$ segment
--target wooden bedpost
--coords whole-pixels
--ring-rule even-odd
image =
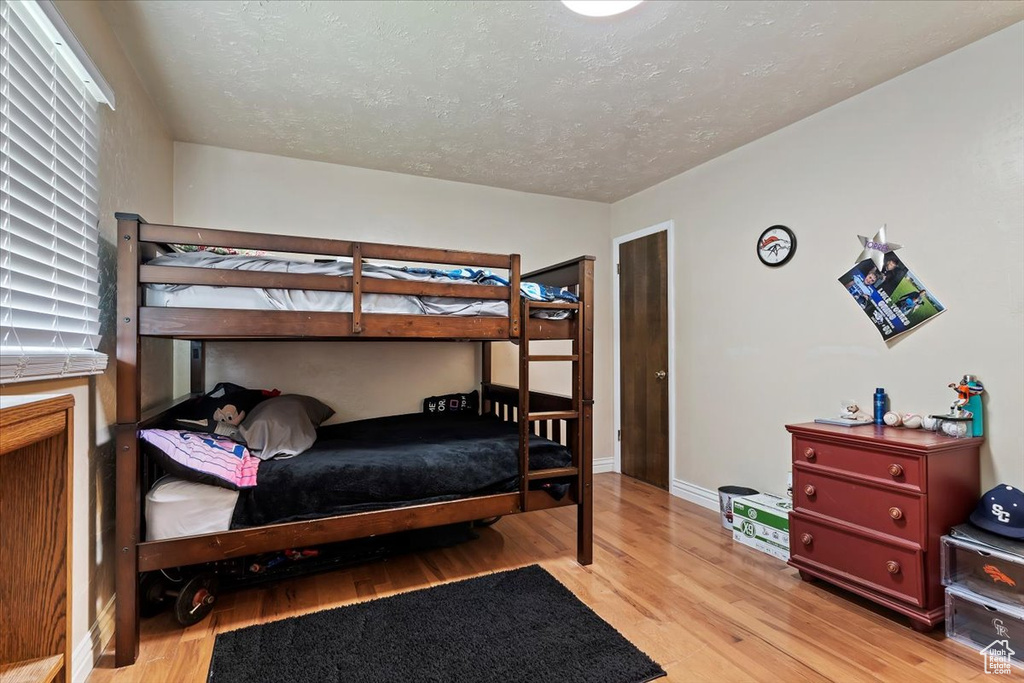
[[[579,496],[577,515],[577,560],[582,565],[590,565],[593,560],[593,418],[593,350],[594,332],[593,311],[594,283],[594,260],[584,259],[579,262],[579,295],[581,306],[578,312],[578,324],[582,326],[582,348],[578,349],[581,363],[581,415],[578,421],[580,438],[578,442],[580,452],[578,464],[580,477]]]
[[[116,407],[117,423],[115,431],[116,466],[115,515],[115,549],[116,561],[115,578],[116,600],[115,625],[115,666],[133,665],[137,657],[139,639],[137,546],[140,532],[140,491],[137,429],[141,413],[141,384],[139,370],[141,347],[137,320],[140,301],[139,276],[140,254],[139,225],[144,220],[136,214],[117,213],[117,306],[116,335],[117,354],[116,377]]]
[[[492,381],[491,357],[492,347],[492,342],[482,341],[481,364],[481,414],[486,415],[491,414],[492,410],[491,402],[488,391],[490,385]]]
[[[355,336],[363,332],[362,318],[362,248],[360,243],[352,243],[352,254],[352,332]]]
[[[519,364],[518,391],[519,397],[516,423],[518,427],[519,437],[519,455],[518,462],[520,501],[520,511],[528,511],[529,487],[529,473],[530,469],[529,458],[530,418],[531,408],[530,404],[529,373],[530,369],[529,340],[530,300],[521,298],[522,313],[521,318],[524,322],[520,334],[520,341],[517,349]]]
[[[510,289],[509,314],[509,334],[510,338],[515,339],[520,337],[521,329],[528,322],[521,319],[521,259],[519,254],[512,254],[510,257],[510,271],[509,275]]]

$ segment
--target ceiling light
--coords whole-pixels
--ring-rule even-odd
[[[562,0],[563,4],[572,11],[585,16],[594,17],[603,17],[615,15],[622,13],[640,4],[644,0]]]

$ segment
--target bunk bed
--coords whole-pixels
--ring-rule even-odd
[[[293,548],[565,506],[577,507],[577,561],[584,566],[592,562],[592,455],[594,258],[588,255],[522,274],[519,254],[495,254],[225,230],[150,224],[136,214],[117,213],[118,237],[117,274],[116,576],[115,665],[132,665],[139,651],[139,573]],[[426,502],[158,540],[145,540],[143,498],[159,473],[140,445],[139,430],[165,423],[178,405],[206,391],[205,342],[222,340],[458,340],[482,342],[481,413],[504,423],[514,445],[515,473],[513,489]],[[142,337],[190,340],[191,395],[142,412]],[[194,249],[261,250],[345,263],[345,268],[238,269],[214,258],[167,259],[173,245]],[[307,302],[327,293],[326,305],[266,306],[255,316],[252,310],[214,306],[200,294],[209,287],[277,293]],[[570,397],[529,390],[529,368],[536,362],[571,362],[572,391]],[[492,383],[491,343],[511,341],[518,344],[518,388]],[[425,265],[508,271],[506,279],[451,281],[402,275]],[[530,468],[534,434],[565,445],[567,465]],[[527,282],[573,293],[575,301],[537,301],[520,294]],[[530,353],[530,342],[541,340],[570,340],[571,352],[563,354]],[[538,487],[552,481],[568,483],[568,494],[558,499]],[[201,295],[171,303],[162,295],[192,289]],[[418,264],[404,272],[380,268],[378,261]],[[475,302],[474,306],[444,306],[452,301]]]

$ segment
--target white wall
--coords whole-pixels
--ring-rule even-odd
[[[101,350],[110,357],[105,374],[91,378],[11,384],[1,388],[5,395],[44,393],[70,393],[75,397],[74,442],[72,632],[75,681],[84,680],[102,646],[111,635],[114,586],[113,508],[114,474],[112,427],[115,421],[115,271],[116,225],[114,211],[138,211],[152,221],[171,221],[173,148],[170,134],[93,0],[57,0],[56,6],[115,92],[117,111],[101,106],[99,178],[100,239]],[[143,377],[144,393],[150,404],[170,397],[170,385],[158,371]],[[157,368],[170,366],[170,344],[158,342],[145,345],[145,352]]]
[[[710,489],[726,484],[745,484],[769,491],[784,492],[790,457],[789,437],[782,425],[836,413],[841,398],[854,397],[868,406],[875,386],[886,387],[895,410],[944,413],[955,396],[945,385],[971,372],[985,383],[987,441],[983,451],[983,487],[1002,482],[1024,485],[1024,204],[1024,24],[1017,24],[717,159],[612,205],[612,236],[618,236],[672,218],[675,222],[677,393],[676,478]],[[835,279],[852,266],[861,249],[857,234],[872,236],[884,222],[890,240],[905,245],[898,253],[949,310],[888,346]],[[781,222],[795,230],[799,246],[793,262],[776,270],[762,266],[755,256],[755,242],[762,229]]]
[[[609,211],[607,204],[552,197],[495,188],[184,143],[175,143],[174,207],[176,224],[506,253],[521,253],[523,272],[585,254],[596,255],[598,285],[596,314],[595,425],[608,425],[611,417],[610,310],[607,254]],[[208,344],[207,384],[227,380],[250,386],[266,386],[318,396],[338,411],[337,421],[419,410],[424,395],[475,389],[479,380],[478,343],[290,342],[250,344]],[[531,374],[531,387],[569,394],[568,368],[544,367]],[[611,457],[611,431],[606,428],[595,430],[595,459]],[[502,371],[495,380],[515,384],[515,374]],[[506,361],[512,356],[507,344],[495,354]]]

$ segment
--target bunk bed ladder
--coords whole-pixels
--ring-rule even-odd
[[[521,327],[519,350],[519,401],[517,421],[519,432],[520,505],[522,511],[529,511],[529,484],[534,481],[566,478],[571,477],[576,480],[579,474],[581,441],[578,428],[581,412],[583,334],[584,327],[579,318],[580,304],[561,301],[551,302],[536,302],[523,298],[522,303]],[[531,412],[530,405],[529,369],[532,362],[572,362],[572,394],[570,410]],[[576,314],[575,333],[572,340],[572,353],[568,355],[534,355],[530,353],[529,321],[533,309],[567,310]],[[567,436],[572,457],[572,466],[566,467],[531,471],[529,464],[529,439],[535,422],[554,421],[557,427],[557,420],[565,420],[567,424]]]

